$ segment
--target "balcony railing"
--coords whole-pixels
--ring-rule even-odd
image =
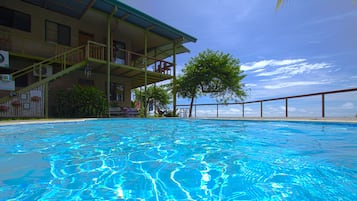
[[[138,53],[124,49],[117,49],[118,53],[124,57],[120,58],[112,58],[111,61],[113,64],[124,65],[140,69],[144,69],[147,64],[147,70],[150,71],[163,74],[170,75],[172,74],[173,63],[160,59],[143,55],[145,54]],[[107,54],[106,45],[92,41],[88,41],[87,50],[86,49],[87,58],[97,61],[102,62],[106,62],[107,58]]]
[[[0,49],[23,55],[41,58],[47,58],[59,55],[72,49],[74,47],[65,46],[54,43],[55,42],[43,41],[39,42],[29,37],[17,34],[12,33],[4,30],[0,30]],[[125,55],[122,60],[114,58],[111,59],[113,64],[118,64],[125,65],[137,68],[144,69],[146,64],[148,69],[146,70],[154,72],[168,75],[172,74],[173,63],[168,61],[144,55],[145,54],[138,53],[124,49],[119,49],[119,54]],[[85,52],[86,52],[85,57],[97,61],[106,62],[107,58],[107,54],[106,45],[96,42],[92,41],[88,41],[87,46]]]

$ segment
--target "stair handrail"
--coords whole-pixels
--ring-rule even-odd
[[[45,79],[42,79],[30,85],[18,90],[16,90],[15,96],[20,93],[30,90],[48,82],[57,78],[63,75],[64,74],[69,73],[71,70],[76,69],[85,65],[86,65],[87,61],[83,60],[84,61],[81,61],[76,64],[72,65],[72,66],[54,74],[50,77],[46,77]],[[0,104],[2,104],[12,98],[12,94],[11,96],[10,94],[1,98],[0,99]]]
[[[64,57],[64,59],[66,55],[69,55],[76,51],[85,47],[87,45],[83,45],[72,49],[59,54],[46,59],[40,62],[36,63],[24,68],[12,73],[11,72],[11,76],[13,80],[19,77],[34,71],[38,65],[39,66],[46,64],[47,62],[49,63],[53,63],[58,59],[62,57]]]

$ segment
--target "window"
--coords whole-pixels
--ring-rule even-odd
[[[69,26],[64,25],[60,24],[50,21],[46,20],[45,25],[46,32],[45,35],[46,38],[44,39],[47,41],[51,41],[60,44],[70,46],[71,42],[71,30]]]
[[[31,32],[31,16],[27,14],[21,12],[6,8],[2,7],[0,7],[0,25],[10,27],[24,31]]]

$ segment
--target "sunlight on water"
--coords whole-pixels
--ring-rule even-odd
[[[74,123],[63,123],[28,125],[19,128],[15,126],[2,126],[0,132],[0,200],[216,200],[357,200],[357,124],[352,124],[275,122],[160,119],[105,119]]]

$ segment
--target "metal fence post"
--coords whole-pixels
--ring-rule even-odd
[[[195,118],[197,118],[196,109],[196,104],[195,107]]]
[[[321,94],[322,96],[322,118],[325,118],[325,94]]]
[[[285,101],[285,117],[288,118],[288,98],[286,98]]]
[[[244,105],[246,104],[242,103],[242,118],[246,117],[245,116],[244,109]]]
[[[285,117],[288,118],[289,116],[289,99],[293,99],[306,97],[317,96],[321,96],[321,117],[324,118],[326,117],[325,96],[325,95],[329,94],[333,94],[351,92],[356,92],[357,88],[348,88],[350,89],[345,89],[332,91],[328,91],[315,93],[305,94],[290,96],[274,98],[258,100],[244,102],[234,103],[224,103],[225,105],[230,104],[241,104],[242,106],[242,118],[245,118],[245,104],[260,103],[260,117],[263,118],[263,102],[285,100]],[[217,113],[216,116],[219,117],[219,106],[224,104],[212,103],[206,103],[202,104],[195,104],[195,117],[197,117],[197,106],[211,106],[216,105],[217,109]],[[188,105],[177,105],[180,106],[190,106]]]

